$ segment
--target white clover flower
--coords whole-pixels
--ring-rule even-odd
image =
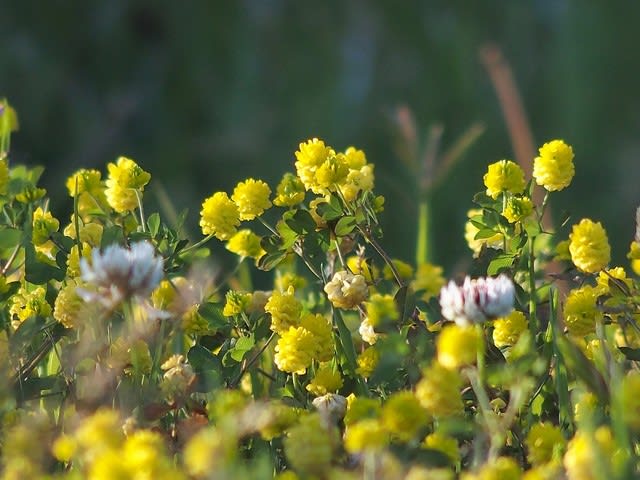
[[[354,309],[368,297],[368,288],[364,276],[346,271],[340,271],[335,273],[331,281],[326,284],[324,289],[331,303],[337,308],[350,309]]]
[[[467,275],[462,286],[457,285],[453,280],[441,289],[440,296],[440,303],[442,314],[445,318],[452,321],[461,326],[483,322],[488,319],[505,316],[513,310],[515,290],[512,280],[502,273],[501,275],[495,278],[484,278],[472,279]]]
[[[358,330],[361,337],[363,341],[370,345],[374,345],[377,341],[380,334],[376,333],[373,327],[369,321],[368,317],[365,317],[362,321],[360,325]]]
[[[321,417],[327,425],[335,424],[344,417],[347,407],[347,401],[345,397],[338,394],[329,393],[315,398],[312,402],[313,406],[317,409]]]
[[[153,245],[145,240],[132,245],[130,249],[115,244],[107,247],[102,253],[96,249],[92,250],[91,264],[84,257],[80,262],[81,277],[86,283],[99,287],[97,292],[78,289],[79,295],[86,301],[99,301],[108,306],[115,305],[129,297],[145,297],[151,294],[163,277],[163,259],[156,255]]]

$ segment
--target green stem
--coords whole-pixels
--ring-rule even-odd
[[[358,225],[358,229],[366,240],[371,244],[378,254],[382,257],[385,262],[389,267],[399,287],[402,288],[404,284],[392,260],[388,255],[377,242],[369,232]]]
[[[533,342],[535,344],[539,326],[537,316],[537,300],[535,276],[535,251],[534,247],[535,241],[535,237],[531,236],[529,239],[529,291],[529,326]]]
[[[199,241],[192,245],[184,249],[180,252],[181,255],[198,248],[209,241],[210,240],[214,237],[214,234],[210,234],[205,237]]]
[[[142,197],[140,193],[137,189],[134,189],[136,196],[140,214],[140,226],[142,230],[142,232],[146,232],[146,228],[144,210],[142,201]]]
[[[430,261],[431,251],[430,224],[431,212],[429,200],[425,198],[419,203],[418,210],[418,226],[416,252],[416,266]]]
[[[259,217],[256,217],[270,232],[277,236],[281,236],[280,235],[275,228],[272,227],[269,223],[265,221],[262,217],[258,216]]]

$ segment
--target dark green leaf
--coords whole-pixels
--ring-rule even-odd
[[[264,271],[269,271],[276,267],[282,260],[286,257],[287,253],[282,251],[278,251],[274,253],[269,253],[262,256],[258,262],[257,268]]]
[[[316,224],[310,213],[306,210],[295,210],[284,213],[283,218],[284,222],[295,232],[301,235],[307,233],[314,231],[316,228]]]
[[[222,373],[223,368],[220,359],[207,349],[200,345],[196,345],[189,350],[187,357],[191,365],[192,365],[197,376],[197,383],[195,390],[199,392],[209,392],[221,386],[222,384]]]
[[[636,349],[627,347],[619,347],[619,349],[627,359],[634,361],[640,361],[640,349]]]
[[[498,274],[502,271],[511,268],[515,260],[516,256],[513,254],[499,254],[490,262],[487,268],[487,274],[493,276]]]
[[[346,216],[341,218],[336,224],[334,228],[334,231],[337,237],[345,236],[351,233],[355,229],[356,225],[356,221],[355,217],[351,216]]]
[[[241,337],[237,340],[235,345],[230,354],[233,359],[239,362],[243,359],[247,352],[248,352],[253,348],[255,344],[255,340],[253,335],[246,337]]]
[[[20,243],[20,239],[23,233],[17,229],[5,228],[0,230],[0,249],[4,249],[13,248]]]
[[[115,244],[120,244],[124,243],[124,236],[122,228],[114,225],[104,228],[103,233],[101,240],[101,249],[103,249],[110,245]]]
[[[28,282],[39,285],[44,284],[53,279],[60,281],[64,279],[65,275],[64,271],[54,266],[38,261],[36,255],[33,245],[30,242],[25,248],[25,277]]]

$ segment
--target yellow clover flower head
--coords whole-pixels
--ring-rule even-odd
[[[520,480],[522,475],[522,471],[516,460],[510,457],[498,457],[498,458],[482,466],[477,475],[478,480]]]
[[[306,313],[301,319],[301,326],[311,333],[314,339],[315,348],[312,355],[314,359],[322,362],[326,362],[330,360],[334,357],[335,349],[335,344],[333,334],[333,328],[332,324],[324,315],[320,314]]]
[[[523,192],[525,187],[524,173],[521,167],[514,162],[509,160],[501,160],[488,166],[488,170],[483,178],[485,187],[487,187],[486,194],[495,199],[502,193],[507,192],[514,194],[519,194]]]
[[[640,373],[636,371],[630,371],[623,380],[622,387],[622,395],[623,411],[625,422],[628,425],[635,431],[640,431]]]
[[[271,188],[263,181],[250,178],[242,182],[238,183],[233,192],[231,199],[237,204],[240,217],[240,220],[251,220],[263,214],[265,210],[271,207],[271,202],[269,198],[271,194]]]
[[[121,213],[134,210],[138,205],[138,196],[141,196],[144,188],[150,180],[151,176],[148,172],[144,171],[135,161],[125,157],[119,157],[116,164],[110,163],[107,165],[109,176],[106,182],[107,188],[105,192],[108,204],[117,212]]]
[[[80,241],[88,243],[91,247],[98,247],[101,245],[101,241],[104,228],[101,224],[93,222],[85,223],[80,217],[78,220],[78,224],[80,232]],[[70,222],[63,231],[63,234],[75,240],[77,238],[76,234],[75,219],[73,214]]]
[[[454,438],[442,433],[436,431],[436,432],[429,434],[424,440],[423,445],[427,448],[437,450],[445,454],[450,460],[453,465],[460,461],[461,456],[457,440]]]
[[[418,433],[428,422],[428,415],[426,411],[411,391],[398,391],[391,395],[382,408],[381,421],[384,428],[402,441],[408,442],[415,437]]]
[[[508,315],[494,320],[493,324],[494,328],[493,333],[493,340],[495,345],[500,348],[507,347],[515,345],[523,332],[527,330],[528,326],[528,321],[524,314],[518,310],[514,310]]]
[[[348,426],[345,433],[344,444],[345,448],[348,452],[355,453],[371,450],[378,451],[384,448],[389,443],[389,436],[379,421],[375,419],[364,419]]]
[[[297,424],[290,428],[284,442],[285,455],[288,461],[295,470],[305,478],[315,475],[322,475],[329,467],[333,454],[334,446],[337,442],[336,429],[326,424],[319,413],[312,413],[302,417]]]
[[[605,426],[601,426],[592,434],[586,431],[578,430],[575,435],[568,444],[563,460],[568,480],[595,480],[600,477],[594,467],[597,456],[600,458],[606,470],[611,470],[611,461],[615,453],[615,444],[612,433],[609,427]],[[612,478],[607,475],[605,478]]]
[[[248,229],[242,229],[233,235],[228,241],[226,245],[226,249],[235,254],[244,257],[253,258],[257,260],[262,257],[265,253],[261,246],[261,237],[254,233]]]
[[[290,373],[304,374],[311,363],[316,352],[316,338],[310,331],[303,327],[297,327],[291,326],[288,330],[284,331],[279,339],[275,348],[275,352],[274,361],[279,370]]]
[[[393,295],[374,293],[365,304],[367,313],[367,318],[368,324],[375,328],[385,322],[396,321],[399,317],[399,313],[396,307]]]
[[[240,223],[240,213],[237,205],[229,198],[225,192],[217,192],[203,202],[201,213],[200,226],[204,235],[213,235],[220,240],[226,240],[236,233],[236,228]]]
[[[316,193],[325,193],[331,191],[335,191],[337,185],[344,183],[347,177],[349,170],[344,155],[339,153],[339,154],[329,156],[317,170],[315,176],[316,182],[314,186]]]
[[[276,189],[276,196],[273,201],[276,206],[285,207],[292,207],[302,202],[305,197],[305,187],[300,178],[289,172],[286,172],[283,176]]]
[[[11,298],[9,311],[11,319],[12,328],[17,329],[22,322],[33,316],[40,316],[44,317],[48,316],[53,312],[45,297],[46,293],[45,289],[41,286],[29,291],[23,286]]]
[[[476,362],[478,352],[482,347],[482,341],[477,330],[474,326],[460,326],[453,324],[443,328],[437,340],[437,358],[439,363],[446,368],[451,369],[456,369],[463,366],[470,365]]]
[[[463,405],[460,391],[462,387],[462,379],[458,371],[446,368],[437,361],[423,371],[423,377],[416,386],[415,395],[421,404],[429,414],[435,417],[444,417],[457,415],[463,413]]]
[[[315,176],[318,169],[329,157],[335,155],[334,150],[330,147],[325,145],[324,141],[314,138],[299,145],[299,150],[295,152],[296,160],[295,165],[298,176],[304,185],[305,189],[314,191],[314,193],[324,193],[318,188]]]
[[[286,332],[292,326],[299,326],[300,322],[300,317],[302,310],[302,304],[294,297],[294,288],[291,287],[285,292],[274,291],[267,302],[264,307],[265,312],[271,314],[271,322],[270,329],[279,334]]]
[[[81,269],[80,267],[81,259],[85,259],[85,261],[89,261],[91,257],[92,252],[92,248],[87,242],[81,242],[81,253],[77,244],[73,245],[71,249],[67,258],[67,268],[66,272],[69,277],[73,278],[77,277],[81,275]]]
[[[223,315],[229,317],[239,315],[246,310],[251,301],[251,293],[241,292],[232,290],[228,290],[225,296],[226,301],[222,311]]]
[[[380,354],[378,350],[374,347],[370,346],[363,351],[357,358],[357,366],[356,373],[366,378],[370,377],[375,370],[378,364],[380,358]]]
[[[426,262],[418,265],[415,277],[411,283],[412,289],[417,292],[422,292],[422,300],[427,301],[431,298],[437,295],[445,284],[445,279],[443,276],[443,268],[439,266]]]
[[[501,214],[511,223],[515,223],[528,217],[533,211],[533,202],[527,197],[513,196],[508,199],[505,210]]]
[[[79,315],[85,304],[76,291],[77,287],[74,283],[69,283],[60,290],[54,303],[53,316],[60,323],[67,328],[79,327]]]
[[[354,309],[368,297],[368,288],[364,276],[357,274],[353,274],[347,271],[340,271],[335,273],[331,281],[326,284],[324,288],[329,300],[335,307],[345,309]]]
[[[631,267],[636,275],[640,275],[640,241],[632,241],[630,245],[629,251],[626,258],[630,259]]]
[[[335,392],[342,387],[343,381],[339,371],[335,370],[328,362],[320,366],[316,371],[316,373],[312,381],[306,386],[306,390],[316,396],[320,396]]]
[[[560,456],[563,452],[566,445],[566,441],[560,428],[549,423],[540,423],[533,425],[526,438],[525,443],[527,447],[527,459],[532,465],[537,466],[547,463],[553,460],[556,455]]]
[[[50,236],[53,232],[57,232],[59,228],[59,221],[53,217],[50,211],[44,212],[42,208],[38,207],[33,213],[32,230],[32,239],[35,246],[44,245],[50,238]]]
[[[566,327],[570,334],[578,337],[582,337],[595,332],[595,327],[597,322],[602,320],[603,314],[597,306],[597,300],[600,292],[595,288],[587,285],[577,289],[572,290],[567,297],[564,306],[564,322]]]
[[[533,176],[537,184],[544,187],[547,191],[558,191],[564,189],[570,184],[575,172],[573,161],[574,155],[572,147],[568,145],[562,140],[554,140],[544,144],[539,150],[539,156],[534,159],[533,172]]]
[[[600,222],[595,222],[586,218],[581,220],[578,224],[574,225],[571,233],[569,237],[569,249],[573,263],[581,270],[588,273],[594,273],[599,271],[606,267],[610,260],[611,256],[610,246],[608,240],[607,234]]]

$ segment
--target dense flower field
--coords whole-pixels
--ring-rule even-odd
[[[162,216],[144,210],[144,192],[152,176],[132,159],[122,157],[102,171],[83,169],[71,174],[65,186],[75,205],[70,219],[58,218],[38,180],[44,170],[11,164],[10,139],[18,124],[17,115],[5,100],[0,113],[0,420],[3,478],[108,479],[358,479],[624,479],[639,476],[640,416],[640,297],[637,276],[640,272],[640,230],[629,247],[630,271],[613,265],[605,227],[592,219],[569,220],[555,232],[545,216],[550,194],[568,187],[574,175],[574,149],[560,139],[541,145],[529,180],[520,165],[505,159],[489,165],[470,207],[464,234],[470,248],[469,277],[446,281],[442,268],[424,258],[415,265],[387,255],[378,218],[385,213],[384,199],[374,193],[374,168],[363,151],[350,147],[340,153],[317,138],[301,143],[295,154],[295,172],[285,172],[276,188],[250,177],[228,192],[215,192],[203,201],[200,213],[201,239],[186,240],[183,215]],[[206,259],[224,247],[238,256],[234,271],[219,271]],[[252,269],[273,272],[272,290],[252,289]]]

